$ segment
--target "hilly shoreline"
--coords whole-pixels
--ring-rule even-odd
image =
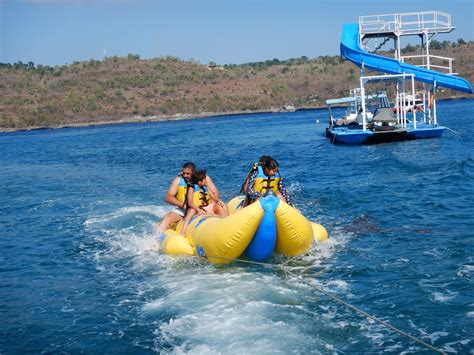
[[[31,129],[71,127],[93,125],[187,119],[234,114],[266,112],[277,112],[289,104],[297,108],[322,108],[326,99],[348,95],[349,89],[358,86],[359,72],[357,67],[337,56],[323,56],[312,59],[306,57],[294,58],[282,61],[276,59],[259,62],[236,65],[201,64],[194,61],[185,61],[172,57],[143,60],[137,55],[130,54],[126,57],[110,57],[100,61],[92,60],[54,67],[39,65],[32,63],[0,64],[0,131],[9,131]],[[437,55],[455,57],[455,72],[470,81],[474,82],[474,43],[470,42],[457,45],[449,42],[433,53]],[[440,90],[441,99],[473,96],[448,90]]]

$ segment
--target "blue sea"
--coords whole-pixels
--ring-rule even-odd
[[[319,288],[447,353],[474,354],[474,138],[474,100],[438,102],[439,122],[450,128],[442,138],[367,146],[332,146],[324,136],[327,119],[326,110],[228,116],[190,120],[0,133],[0,353],[77,353],[250,354],[431,353],[426,348],[318,292]],[[171,209],[164,201],[164,194],[183,163],[189,160],[206,169],[227,201],[237,195],[248,170],[260,155],[273,155],[278,161],[294,202],[308,218],[327,227],[330,237],[327,243],[315,246],[307,255],[290,260],[277,255],[267,262],[273,265],[285,263],[297,278],[273,267],[236,263],[217,267],[197,258],[174,258],[155,252],[151,229]]]

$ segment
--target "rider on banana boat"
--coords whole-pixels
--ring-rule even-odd
[[[262,166],[265,162],[272,159],[272,158],[273,157],[264,155],[260,157],[258,162],[254,163],[252,167],[248,173],[244,182],[241,188],[240,193],[245,195],[246,197],[246,203],[244,203],[244,207],[245,206],[249,204],[247,200],[247,193],[249,181],[249,179],[253,172],[257,171],[258,167],[258,166]]]
[[[246,195],[249,202],[251,203],[255,202],[259,198],[265,196],[270,190],[281,200],[292,206],[284,181],[279,172],[279,165],[277,161],[271,157],[267,157],[263,162],[258,164],[255,170],[250,175],[248,178],[248,183]]]
[[[154,230],[154,236],[157,238],[164,235],[164,231],[171,225],[183,219],[186,213],[186,196],[188,185],[192,174],[196,168],[194,163],[190,162],[187,162],[183,164],[181,172],[173,179],[165,196],[165,201],[174,207],[176,207],[165,215],[160,223],[156,224]],[[219,195],[215,186],[212,180],[209,176],[206,176],[208,189],[212,191],[219,199]]]
[[[184,237],[185,235],[187,227],[193,216],[205,214],[216,215],[224,217],[228,215],[227,205],[219,198],[219,193],[216,187],[210,189],[208,181],[209,178],[206,173],[206,170],[195,170],[192,175],[187,189],[186,198],[186,206],[187,204],[186,215],[183,222],[181,233]]]

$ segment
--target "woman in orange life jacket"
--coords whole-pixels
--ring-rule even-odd
[[[261,197],[265,196],[270,190],[281,200],[292,206],[284,181],[279,172],[279,165],[277,161],[270,157],[266,157],[268,158],[258,165],[256,170],[252,172],[248,178],[248,184],[246,193],[247,199],[251,204]]]
[[[193,216],[206,214],[211,215],[217,215],[223,217],[228,215],[227,207],[223,201],[219,199],[219,194],[217,189],[214,185],[214,189],[209,189],[208,184],[208,177],[205,170],[195,170],[191,177],[190,184],[188,184],[186,198],[187,206],[186,215],[184,219],[181,234],[185,237],[186,230]]]

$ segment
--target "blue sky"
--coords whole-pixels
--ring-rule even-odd
[[[338,54],[342,23],[357,22],[359,15],[366,15],[435,10],[450,13],[457,29],[449,35],[441,35],[436,39],[455,41],[459,38],[474,40],[474,0],[393,1],[291,0],[154,0],[0,0],[0,62],[8,63],[32,61],[36,64],[59,65],[94,58],[101,59],[105,56],[125,56],[129,53],[139,54],[142,59],[170,55],[185,59],[193,59],[203,63],[213,61],[222,64],[251,62],[276,58],[281,59],[304,56],[313,57]]]

